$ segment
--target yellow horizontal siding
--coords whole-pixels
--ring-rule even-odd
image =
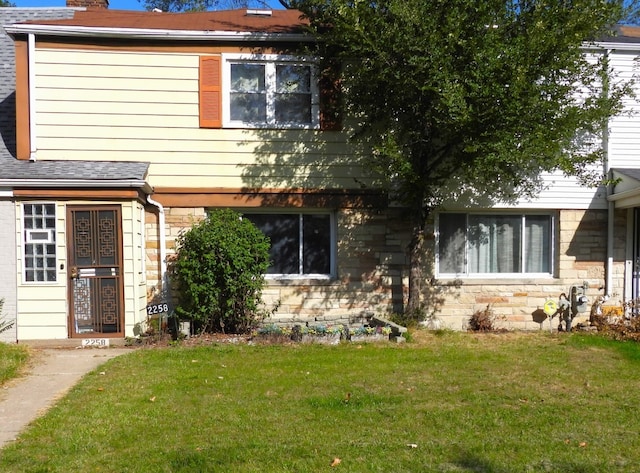
[[[154,136],[155,139],[162,139],[158,137],[164,132],[166,140],[166,130],[188,125],[191,129],[198,126],[198,116],[177,119],[176,115],[144,115],[142,109],[136,109],[132,107],[131,112],[125,116],[121,115],[75,114],[64,113],[64,108],[56,113],[37,113],[36,122],[38,129],[38,136],[44,135],[39,130],[40,125],[55,125],[60,127],[53,136],[63,137],[68,136],[73,136],[75,129],[85,127],[109,128],[121,126],[147,128],[159,128]],[[69,143],[69,149],[77,148],[73,143]],[[62,103],[62,107],[66,104]]]
[[[52,49],[38,51],[36,57],[36,123],[38,159],[141,161],[152,163],[148,179],[155,186],[213,186],[218,187],[273,186],[338,187],[357,188],[364,179],[362,167],[353,163],[350,156],[356,150],[347,144],[347,133],[325,133],[314,130],[289,130],[199,129],[198,90],[198,54],[133,53]]]
[[[170,78],[166,79],[162,76],[136,77],[128,77],[106,78],[102,76],[98,76],[89,78],[77,78],[72,75],[58,76],[47,76],[37,75],[35,85],[38,90],[43,89],[57,89],[64,88],[93,90],[106,92],[112,90],[167,91],[165,90],[192,91],[197,84],[197,78],[186,80],[178,80]],[[160,74],[162,71],[156,71]]]
[[[48,307],[48,301],[43,301],[40,305],[40,309],[30,310],[26,310],[19,306],[18,309],[18,315],[20,327],[30,326],[35,327],[39,326],[43,327],[54,326],[64,327],[66,331],[67,323],[67,317],[66,310],[58,310],[52,306]]]
[[[66,324],[64,325],[52,324],[44,326],[39,325],[31,326],[28,323],[22,324],[22,318],[19,318],[19,323],[17,331],[19,341],[20,340],[40,340],[44,339],[49,340],[60,339],[64,339],[68,338]]]
[[[18,313],[23,314],[29,314],[33,317],[40,316],[47,318],[61,315],[66,318],[67,305],[66,304],[66,287],[58,287],[58,294],[50,294],[50,296],[45,296],[48,286],[40,284],[29,288],[25,287],[20,291],[20,297],[18,303]]]
[[[106,66],[111,65],[126,66],[124,65],[137,66],[145,66],[166,67],[169,65],[173,67],[197,67],[198,61],[198,55],[186,53],[154,52],[128,51],[111,51],[60,49],[54,49],[38,48],[37,61],[39,63],[62,64],[71,63],[79,65]]]
[[[154,187],[180,187],[205,188],[209,187],[214,188],[223,187],[236,189],[243,188],[288,188],[292,187],[309,189],[328,188],[348,189],[353,188],[360,188],[360,184],[355,182],[353,178],[333,177],[321,178],[323,177],[287,176],[276,176],[264,178],[245,178],[234,176],[233,177],[210,175],[205,176],[191,175],[182,175],[178,178],[170,175],[162,175],[154,174],[150,180],[150,184]]]
[[[36,113],[49,113],[57,116],[62,115],[74,115],[74,120],[77,124],[84,114],[91,115],[118,115],[121,121],[123,120],[134,123],[138,121],[133,119],[134,116],[148,116],[169,115],[173,117],[186,116],[197,117],[197,105],[193,104],[186,104],[172,103],[169,114],[165,103],[158,103],[88,102],[75,101],[64,103],[64,108],[60,108],[61,101],[47,101],[41,100],[37,102]]]
[[[97,151],[111,146],[121,148],[113,151],[114,155],[121,151],[149,151],[159,153],[158,157],[153,161],[163,161],[161,154],[174,153],[185,155],[192,153],[205,153],[209,158],[209,163],[213,163],[215,159],[229,155],[242,156],[233,164],[256,162],[258,156],[270,155],[275,165],[294,157],[295,164],[315,162],[314,156],[326,156],[329,163],[333,162],[333,156],[338,157],[338,153],[326,153],[321,150],[310,149],[299,152],[288,152],[280,151],[276,145],[271,150],[269,145],[265,145],[263,149],[245,151],[239,145],[235,150],[227,147],[219,151],[216,142],[212,142],[193,140],[172,140],[168,137],[164,139],[128,139],[114,135],[110,138],[74,138],[73,140],[60,138],[42,138],[38,141],[39,149],[69,149],[67,143],[72,140],[82,151]],[[175,161],[175,156],[169,157],[165,155],[164,160]]]
[[[289,159],[298,162],[311,162],[320,159],[335,159],[337,164],[341,162],[348,147],[335,143],[329,143],[325,146],[301,142],[270,142],[266,143],[253,141],[237,142],[195,138],[199,134],[193,133],[194,138],[189,139],[190,132],[179,130],[165,130],[165,140],[154,139],[154,133],[148,129],[123,128],[111,129],[100,129],[99,133],[94,134],[92,129],[77,127],[73,140],[77,148],[84,150],[95,150],[112,149],[114,153],[121,151],[145,151],[163,153],[180,153],[186,155],[198,154],[198,156],[189,159],[205,164],[233,162],[247,164],[264,161],[266,156],[273,157],[268,161],[280,161],[286,164]],[[66,149],[69,139],[54,137],[56,131],[43,127],[43,133],[37,144],[40,149]],[[175,158],[171,155],[159,154],[153,161],[169,163]],[[119,140],[112,144],[110,140]]]
[[[96,203],[75,201],[67,203],[58,202],[56,210],[57,224],[56,257],[58,270],[56,283],[21,283],[23,241],[21,233],[17,232],[18,250],[18,272],[20,280],[17,292],[17,310],[19,314],[19,339],[42,339],[67,338],[68,298],[68,272],[59,269],[61,264],[67,267],[66,242],[66,204],[77,205]],[[105,202],[105,204],[116,203],[121,205],[122,211],[123,273],[125,308],[124,306],[125,324],[129,329],[143,320],[144,310],[146,303],[146,291],[140,288],[142,281],[140,256],[144,254],[142,250],[140,208],[137,203]],[[20,229],[21,204],[16,202],[17,228]]]
[[[61,77],[72,77],[79,83],[96,79],[145,79],[153,78],[165,81],[174,80],[197,80],[197,70],[192,67],[179,67],[173,64],[165,65],[144,66],[139,64],[121,65],[65,64],[45,63],[38,61],[35,65],[35,74],[43,80],[40,84],[48,84],[47,79],[54,81]],[[72,87],[73,84],[56,82],[56,86],[60,88]]]
[[[139,90],[120,90],[98,91],[90,89],[80,89],[75,87],[71,88],[40,88],[38,91],[38,100],[46,101],[67,102],[113,102],[136,103],[157,103],[159,92],[155,91]],[[162,101],[168,104],[181,103],[198,105],[198,95],[197,91],[186,91],[166,90],[162,92]]]

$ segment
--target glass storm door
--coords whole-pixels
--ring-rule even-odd
[[[70,336],[87,338],[124,336],[122,261],[121,215],[119,206],[70,206],[67,211],[68,233],[68,264],[70,303]]]

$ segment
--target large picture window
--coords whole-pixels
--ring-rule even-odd
[[[271,265],[267,274],[289,276],[328,276],[332,274],[334,235],[331,214],[309,213],[293,214],[246,213],[242,215],[251,221],[270,239],[271,245],[270,253]]]
[[[49,203],[24,203],[23,207],[24,247],[24,281],[29,282],[56,282],[56,250],[55,231],[56,225],[55,204]]]
[[[531,274],[548,275],[552,273],[553,263],[553,219],[552,215],[534,214],[484,214],[444,213],[439,215],[438,264],[438,272],[442,275],[467,275],[500,274],[508,275]]]
[[[224,102],[223,113],[227,126],[305,128],[315,127],[319,122],[318,89],[315,68],[312,64],[298,61],[293,58],[274,56],[247,57],[230,55],[225,57],[224,68],[225,85],[228,99]]]

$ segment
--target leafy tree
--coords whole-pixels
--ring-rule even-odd
[[[211,332],[241,333],[250,330],[261,318],[261,292],[264,285],[264,277],[269,265],[269,239],[247,219],[242,219],[240,214],[228,209],[215,210],[204,220],[196,224],[177,239],[177,255],[172,267],[172,274],[178,298],[176,313],[179,317],[193,320],[202,331]]]
[[[422,309],[423,259],[425,252],[425,227],[428,217],[448,201],[466,199],[469,203],[511,201],[520,196],[534,196],[540,189],[542,172],[561,171],[584,179],[595,177],[586,172],[602,160],[601,136],[608,117],[620,112],[622,99],[630,90],[629,85],[614,81],[605,54],[591,61],[585,56],[585,44],[612,33],[612,27],[638,8],[636,1],[568,0],[300,0],[294,3],[310,19],[312,32],[320,39],[312,52],[322,58],[338,58],[345,107],[358,124],[354,139],[367,139],[373,146],[373,166],[381,176],[389,176],[390,194],[407,208],[412,225],[408,312],[418,315]]]
[[[269,4],[267,0],[139,0],[143,5],[146,10],[150,11],[156,9],[166,12],[188,12],[216,10],[247,8],[270,8]]]
[[[15,4],[14,4],[8,0],[0,0],[0,7],[15,7]]]

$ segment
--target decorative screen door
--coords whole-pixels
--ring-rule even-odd
[[[68,264],[70,304],[70,316],[69,331],[71,337],[91,337],[124,336],[122,260],[121,212],[119,206],[69,206],[67,211],[68,233]]]

